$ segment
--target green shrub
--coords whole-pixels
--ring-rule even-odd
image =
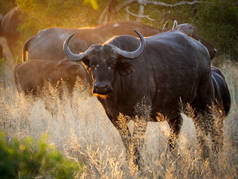
[[[74,176],[79,176],[82,171],[82,165],[73,160],[70,160],[66,158],[59,152],[51,146],[46,144],[44,136],[40,141],[36,141],[29,137],[22,141],[14,139],[10,142],[6,143],[5,138],[2,133],[0,136],[0,178],[33,178],[41,176],[43,177],[64,178],[70,179],[76,177]]]

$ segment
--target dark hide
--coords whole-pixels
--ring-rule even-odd
[[[201,113],[203,116],[203,120],[195,120],[195,125],[198,130],[202,129],[203,134],[206,133],[201,127],[201,125],[212,119],[205,115],[209,111],[209,107],[214,99],[211,75],[210,60],[209,54],[206,47],[197,41],[178,31],[173,31],[155,35],[145,39],[146,45],[143,53],[138,57],[134,59],[128,59],[119,55],[112,49],[111,44],[127,51],[133,51],[138,48],[139,42],[137,38],[130,36],[119,36],[102,45],[96,45],[92,46],[85,52],[79,55],[87,66],[94,81],[94,94],[104,96],[98,98],[105,110],[107,115],[111,121],[118,130],[129,155],[129,147],[133,138],[138,135],[138,131],[144,135],[147,121],[158,121],[157,116],[158,113],[166,119],[170,127],[169,150],[174,150],[182,123],[182,119],[180,114],[181,100],[183,104],[189,103],[194,109],[196,114]],[[145,122],[141,130],[135,126],[133,136],[126,125],[128,121],[124,122],[118,117],[120,113],[130,117],[136,121],[138,121],[136,116],[144,118]],[[134,162],[136,165],[140,161],[139,146],[135,143],[134,154]],[[139,123],[143,121],[139,119]]]
[[[148,36],[156,34],[160,32],[160,30],[156,28],[138,23],[128,22],[123,22],[119,23],[113,23],[100,26],[93,28],[68,29],[62,28],[50,28],[42,30],[37,34],[28,40],[25,44],[23,48],[23,60],[26,61],[26,53],[28,50],[28,59],[46,59],[59,60],[65,57],[65,54],[62,48],[63,47],[63,43],[67,36],[73,33],[77,33],[76,34],[69,44],[70,48],[74,53],[78,53],[83,51],[87,49],[91,44],[96,43],[102,43],[116,35],[135,35],[132,30],[136,29],[141,32],[144,36]]]
[[[50,86],[60,88],[63,83],[66,86],[70,95],[72,94],[77,78],[80,82],[84,88],[89,87],[91,83],[90,77],[89,76],[82,65],[68,60],[57,61],[49,60],[32,60],[16,66],[14,71],[15,77],[15,83],[17,88],[19,92],[24,92],[25,95],[32,94],[38,96],[42,95],[44,89],[48,89],[50,83]]]
[[[215,67],[211,67],[212,76],[212,80],[214,88],[216,102],[218,106],[219,106],[221,110],[225,117],[226,116],[227,116],[230,110],[231,104],[231,98],[229,90],[224,76],[219,69]]]
[[[18,30],[19,25],[22,23],[24,14],[23,13],[18,7],[16,7],[12,9],[3,17],[1,24],[1,34],[6,38],[10,48],[13,53],[15,46],[16,48],[17,41],[18,41],[20,37],[20,33]]]

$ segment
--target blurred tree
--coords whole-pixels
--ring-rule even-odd
[[[6,14],[9,10],[16,6],[15,0],[1,0],[0,3],[0,12],[2,15]]]
[[[203,36],[208,40],[214,43],[218,49],[220,54],[226,54],[230,56],[234,60],[238,60],[238,6],[237,1],[233,0],[213,0],[207,1],[203,0],[203,2],[199,9],[197,18],[194,22],[198,27],[198,29]]]
[[[78,27],[95,25],[99,14],[100,10],[99,10],[103,4],[102,3],[98,4],[96,0],[30,0],[32,1],[24,0],[16,0],[17,4],[24,13],[28,15],[25,16],[24,24],[20,27],[20,31],[22,32],[24,40],[28,38],[32,35],[36,33],[41,29],[52,27],[73,27],[78,28]]]
[[[91,5],[94,9],[98,9],[98,5],[97,0],[84,0],[85,5],[86,4],[90,3],[88,4],[92,4]]]

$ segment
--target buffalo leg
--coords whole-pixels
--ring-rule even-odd
[[[204,160],[209,158],[209,151],[210,151],[207,143],[206,138],[209,132],[208,130],[210,129],[208,127],[209,123],[207,122],[210,122],[205,115],[203,115],[199,114],[198,116],[197,114],[194,120],[194,122],[196,133],[197,139],[200,149],[202,159]]]
[[[198,142],[200,146],[202,159],[205,160],[205,159],[209,159],[209,156],[210,150],[206,141],[206,138],[210,132],[211,132],[214,120],[213,116],[211,114],[211,110],[212,102],[214,98],[214,94],[212,81],[210,72],[205,74],[204,75],[201,79],[200,85],[197,92],[197,97],[195,101],[194,101],[192,105],[194,108],[195,113],[194,122],[197,138]]]
[[[128,127],[128,123],[127,119],[123,116],[121,115],[120,114],[116,120],[112,117],[111,118],[109,114],[108,116],[110,119],[115,128],[117,129],[120,135],[124,146],[126,150],[127,158],[128,161],[130,155],[129,154],[129,146],[131,142],[131,134]]]
[[[214,122],[214,123],[212,127],[211,134],[212,146],[212,150],[215,155],[219,155],[217,154],[222,151],[223,145],[224,134],[223,129],[223,118],[221,117],[217,117]]]
[[[211,157],[210,153],[210,149],[207,142],[207,137],[210,132],[211,135],[214,131],[213,132],[214,121],[212,115],[208,113],[209,114],[202,115],[198,115],[195,121],[195,126],[197,137],[198,142],[200,147],[202,160],[208,162],[208,165],[211,171],[215,172],[215,165],[214,161]]]
[[[144,136],[146,129],[147,124],[145,120],[141,120],[141,122],[138,118],[135,122],[133,137],[131,134],[128,127],[128,122],[126,118],[124,116],[120,115],[119,115],[117,120],[111,120],[111,121],[118,131],[121,137],[121,138],[126,150],[126,158],[129,163],[130,168],[132,172],[133,172],[137,171],[141,169],[140,165],[142,164],[141,159],[140,153],[140,149],[142,149],[144,142]]]
[[[136,117],[134,125],[134,129],[132,138],[132,142],[131,142],[129,150],[131,154],[133,160],[132,161],[138,168],[140,171],[143,167],[143,161],[141,156],[141,152],[143,148],[144,144],[144,138],[146,130],[147,124],[146,120],[142,118],[143,119],[139,118]]]
[[[168,141],[168,146],[167,150],[170,150],[168,151],[173,152],[176,146],[178,137],[180,132],[183,120],[181,116],[179,115],[178,117],[173,119],[174,120],[169,120],[168,123],[170,127],[170,133]]]

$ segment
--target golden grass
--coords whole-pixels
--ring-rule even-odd
[[[0,129],[7,133],[9,140],[13,137],[22,138],[29,135],[37,139],[43,134],[47,134],[49,143],[54,144],[57,148],[65,153],[68,157],[72,157],[85,164],[85,168],[81,178],[237,178],[238,170],[238,124],[237,101],[237,80],[238,75],[237,70],[234,65],[228,63],[221,68],[227,79],[232,96],[232,108],[228,117],[225,122],[224,132],[225,131],[224,149],[218,161],[214,161],[215,171],[210,170],[208,162],[203,163],[200,159],[198,146],[196,142],[196,138],[195,131],[192,120],[183,115],[184,120],[182,129],[178,143],[178,157],[170,156],[166,156],[166,151],[169,128],[166,122],[152,123],[148,123],[145,139],[145,143],[142,154],[145,166],[144,173],[139,175],[131,174],[125,159],[125,151],[118,132],[111,123],[104,112],[104,110],[95,97],[90,96],[85,92],[80,91],[79,89],[75,90],[71,103],[70,99],[64,96],[63,101],[59,99],[52,88],[52,96],[47,96],[43,99],[33,99],[30,97],[25,97],[21,94],[16,93],[14,86],[4,89],[0,88]],[[133,122],[129,122],[129,127],[133,131]]]

